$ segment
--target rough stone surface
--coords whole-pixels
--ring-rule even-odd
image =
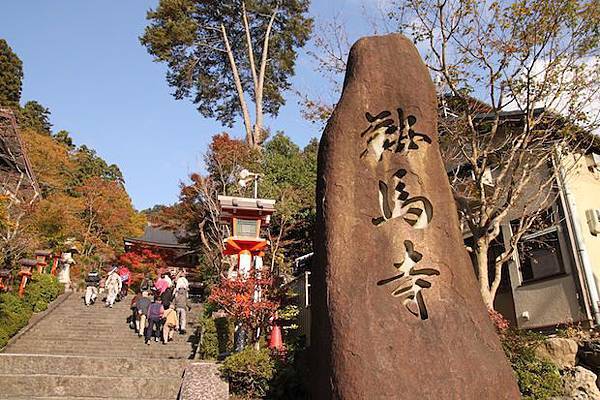
[[[592,340],[590,341],[586,341],[582,343],[579,349],[578,356],[579,362],[595,370],[600,370],[600,343],[596,340]]]
[[[580,366],[574,368],[563,372],[564,386],[565,393],[564,399],[589,400],[596,400],[600,399],[600,391],[596,385],[597,376],[592,372]]]
[[[207,400],[227,400],[229,397],[229,390],[228,383],[221,378],[218,368],[218,364],[210,362],[203,362],[199,363],[192,363],[186,368],[180,392],[179,400],[196,400],[200,399]]]
[[[541,358],[547,359],[555,364],[561,369],[574,367],[576,363],[578,348],[577,342],[571,339],[555,337],[557,338],[549,338],[535,350],[537,355]]]
[[[126,321],[131,314],[129,297],[107,309],[101,302],[86,308],[80,293],[68,293],[52,303],[47,312],[41,314],[32,322],[0,352],[0,399],[42,399],[91,400],[99,398],[115,400],[124,399],[175,399],[178,395],[184,371],[194,353],[193,335],[198,307],[195,303],[189,315],[189,335],[176,335],[173,342],[166,345],[153,342],[149,347],[130,329]]]
[[[516,399],[520,397],[513,374],[503,353],[478,290],[472,266],[462,243],[456,210],[438,148],[436,94],[428,72],[413,44],[402,35],[363,38],[353,46],[349,58],[343,93],[321,139],[318,162],[316,252],[313,267],[313,288],[311,348],[312,399]]]

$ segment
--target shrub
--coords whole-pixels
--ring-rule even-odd
[[[202,359],[213,360],[217,359],[219,353],[218,348],[218,342],[215,323],[212,318],[203,316],[200,320],[200,325],[202,329],[202,333],[201,342],[199,346],[199,352]]]
[[[48,274],[38,274],[36,271],[32,276],[26,287],[24,300],[30,307],[33,312],[40,312],[46,310],[49,303],[58,297],[63,292],[63,285],[59,283],[56,277]]]
[[[303,346],[297,341],[293,345],[296,350],[290,351],[291,346],[286,346],[286,353],[279,356],[274,356],[275,364],[275,373],[270,385],[270,389],[267,398],[274,400],[303,400],[308,398],[307,385],[307,380],[306,353]]]
[[[495,328],[498,333],[501,334],[505,333],[510,327],[509,321],[505,319],[503,315],[499,312],[492,309],[488,309],[488,315],[494,325]]]
[[[6,293],[0,294],[0,348],[4,347],[10,338],[14,335],[27,324],[33,312],[39,312],[47,309],[49,303],[61,294],[63,290],[63,285],[59,283],[56,277],[46,274],[42,274],[34,273],[27,285],[25,291],[25,295],[23,299],[19,298],[17,294],[11,293]]]
[[[253,398],[259,398],[264,396],[268,393],[270,386],[270,382],[274,375],[275,369],[275,364],[269,353],[268,349],[255,350],[254,348],[249,347],[240,352],[227,357],[220,368],[220,370],[224,378],[228,379],[232,393]]]
[[[207,317],[211,317],[213,313],[218,311],[220,306],[216,303],[207,300],[202,304],[204,304],[203,315]]]
[[[562,379],[558,368],[555,364],[537,357],[535,353],[535,349],[546,338],[542,335],[525,331],[507,330],[501,337],[503,347],[515,373],[523,399],[528,400],[548,399],[554,397],[558,397],[562,395]]]
[[[32,314],[32,311],[30,307],[16,295],[12,293],[4,293],[0,295],[0,348],[4,347],[10,338],[15,335],[18,331],[26,325]]]
[[[214,319],[210,317],[206,316],[202,317],[200,322],[203,330],[202,341],[199,348],[200,354],[203,359],[208,359],[212,360],[217,359],[220,354],[231,352],[233,348],[233,334],[234,328],[232,322],[227,318],[218,318]]]
[[[546,340],[545,336],[537,333],[510,328],[509,322],[497,311],[489,310],[489,316],[494,325],[501,340],[502,346],[516,376],[523,400],[539,400],[560,397],[563,392],[562,380],[559,369],[556,365],[546,360],[540,359],[535,353],[535,349]]]

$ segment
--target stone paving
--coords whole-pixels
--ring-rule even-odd
[[[180,388],[182,376],[194,355],[194,326],[190,326],[186,335],[175,335],[174,341],[165,345],[152,341],[149,346],[130,329],[126,321],[130,313],[130,297],[108,309],[101,302],[87,308],[84,304],[80,293],[70,293],[65,300],[0,352],[0,399],[131,399],[136,398],[153,399],[177,399]],[[194,314],[200,308],[195,306],[188,321],[196,321]]]

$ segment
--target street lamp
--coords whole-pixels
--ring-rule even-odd
[[[252,181],[254,182],[254,199],[258,198],[258,180],[260,176],[260,174],[251,172],[246,169],[243,169],[239,174],[240,180],[239,178],[238,183],[243,189],[247,185]]]

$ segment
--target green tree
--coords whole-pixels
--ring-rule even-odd
[[[264,129],[263,114],[276,115],[285,101],[282,93],[290,87],[289,79],[294,73],[297,50],[305,44],[312,29],[312,19],[306,16],[310,0],[161,0],[157,8],[148,12],[147,19],[151,22],[140,39],[156,61],[168,63],[167,81],[175,90],[174,94],[177,99],[191,98],[203,116],[217,119],[231,128],[236,117],[241,116],[244,123],[247,144],[258,148],[266,137]],[[252,123],[246,96],[254,102],[255,123]]]
[[[57,142],[62,144],[66,146],[69,150],[74,150],[75,146],[71,137],[70,136],[69,132],[65,130],[61,130],[52,136],[54,137],[54,138]]]
[[[51,132],[52,125],[49,120],[50,113],[49,109],[45,107],[36,101],[28,101],[20,111],[18,117],[18,121],[21,128],[34,130],[39,133],[50,134]]]
[[[88,179],[92,177],[98,177],[106,180],[124,184],[124,179],[122,173],[117,165],[113,164],[109,164],[97,154],[95,150],[82,145],[76,151],[73,155],[73,160],[76,165],[75,169],[71,175],[72,179],[71,186],[74,187],[81,185]]]
[[[259,197],[275,199],[277,211],[273,216],[268,234],[272,244],[270,264],[272,269],[278,266],[279,272],[286,272],[293,258],[312,251],[312,235],[315,219],[315,205],[316,163],[318,143],[315,138],[302,150],[280,131],[265,143],[263,151],[254,150],[242,140],[233,138],[224,133],[214,135],[204,159],[204,175],[192,173],[190,183],[181,185],[179,201],[172,206],[162,208],[151,217],[152,221],[167,228],[183,232],[182,240],[195,248],[200,257],[202,279],[208,285],[215,283],[230,266],[228,258],[223,256],[223,237],[229,235],[219,220],[219,205],[216,197],[220,195],[252,197],[252,185],[243,188],[238,185],[239,173],[243,168],[259,174]]]
[[[152,221],[164,227],[183,232],[182,241],[195,247],[201,258],[201,263],[205,268],[201,272],[207,284],[217,282],[223,267],[223,227],[219,220],[219,207],[217,199],[218,195],[245,196],[245,191],[237,185],[238,175],[242,168],[247,168],[255,171],[259,170],[261,153],[251,147],[242,140],[230,137],[226,132],[214,135],[204,157],[204,169],[208,172],[204,175],[196,173],[190,174],[191,183],[181,184],[179,200],[175,205],[163,208],[151,217]]]
[[[0,39],[0,106],[6,106],[15,108],[18,107],[21,96],[23,73],[22,63],[18,56],[14,53],[9,45],[4,39]]]
[[[279,131],[273,138],[266,142],[262,162],[262,174],[259,187],[259,193],[261,197],[277,199],[276,212],[273,216],[269,234],[272,245],[271,252],[272,256],[271,263],[272,270],[276,265],[281,272],[286,272],[290,264],[291,259],[312,251],[312,236],[316,213],[315,207],[316,159],[318,147],[318,143],[315,138],[302,150],[283,133]]]
[[[238,186],[239,172],[244,168],[254,171],[260,168],[260,164],[261,154],[255,149],[251,148],[248,144],[241,140],[235,138],[231,138],[228,133],[224,132],[213,136],[212,140],[204,157],[205,166],[209,176],[213,178],[218,186],[219,194],[226,195],[243,195],[243,190]]]

